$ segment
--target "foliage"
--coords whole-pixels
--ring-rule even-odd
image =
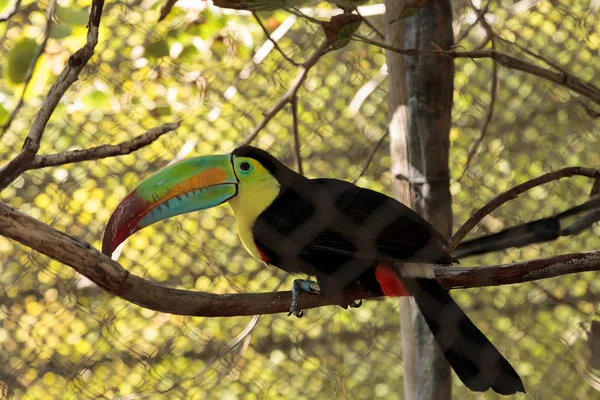
[[[186,318],[145,310],[108,295],[64,266],[0,237],[0,377],[5,395],[22,399],[67,398],[288,398],[391,398],[403,389],[396,300],[372,301],[357,310],[326,308],[309,311],[301,321],[280,315],[262,316],[252,334],[224,355],[223,350],[250,322],[249,318]],[[183,119],[181,128],[138,152],[117,158],[28,172],[3,192],[3,199],[24,212],[99,247],[103,231],[112,209],[139,181],[183,152],[193,155],[228,152],[252,130],[292,82],[297,70],[272,49],[265,57],[265,35],[250,15],[209,7],[192,10],[175,7],[168,18],[157,24],[160,2],[132,0],[106,3],[97,52],[74,89],[68,92],[50,122],[42,143],[41,154],[123,141],[161,123]],[[562,88],[522,73],[499,68],[499,86],[494,115],[484,142],[463,179],[459,180],[471,144],[477,139],[490,99],[491,60],[459,59],[456,68],[451,163],[455,219],[457,225],[491,197],[528,178],[568,165],[599,166],[600,160],[599,127],[582,106],[585,101]],[[600,289],[593,272],[509,287],[456,291],[452,294],[519,371],[530,394],[537,398],[590,398],[597,395],[589,380],[597,379],[589,368],[586,330],[596,317]],[[385,61],[383,50],[352,41],[348,46],[324,56],[310,73],[299,93],[299,122],[305,173],[310,176],[331,176],[351,180],[357,177],[372,147],[387,130],[386,86],[381,74]],[[291,284],[291,278],[249,259],[239,245],[230,209],[221,207],[152,226],[131,237],[118,260],[132,272],[174,287],[214,292],[267,291]],[[539,1],[530,9],[520,10],[516,1],[491,2],[492,28],[506,39],[549,58],[577,77],[597,85],[600,81],[594,61],[600,47],[600,25],[591,9],[597,1]],[[61,1],[46,52],[36,69],[21,111],[1,140],[0,159],[7,160],[16,155],[45,93],[71,54],[85,42],[88,1]],[[4,56],[0,82],[0,123],[4,123],[19,99],[31,44],[41,42],[45,24],[45,2],[23,1],[19,14],[0,26],[0,53]],[[484,219],[476,235],[561,211],[588,198],[590,184],[581,178],[535,189]],[[599,248],[599,227],[575,237],[462,261],[464,265],[494,264]],[[294,19],[293,28],[278,42],[284,51],[300,62],[323,39],[320,26],[280,11],[261,16],[271,31]],[[292,117],[288,111],[279,114],[255,141],[293,165]],[[386,141],[358,184],[388,193],[391,180]],[[471,49],[482,41],[486,32],[476,26],[460,45]],[[464,29],[475,19],[465,7],[456,10],[456,24]],[[361,104],[357,99],[360,88],[380,82]],[[500,49],[523,56],[517,45],[497,42]],[[474,398],[456,379],[456,398]],[[371,34],[364,23],[359,32]]]

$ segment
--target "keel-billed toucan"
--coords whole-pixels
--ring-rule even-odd
[[[103,241],[103,252],[110,255],[120,243],[135,232],[158,221],[180,214],[213,207],[228,201],[235,215],[240,238],[244,246],[253,257],[292,273],[302,273],[317,277],[318,286],[308,281],[295,280],[294,293],[300,288],[328,296],[353,285],[360,285],[368,291],[390,296],[412,295],[418,305],[438,344],[451,366],[466,386],[475,391],[485,391],[491,388],[502,395],[525,391],[521,379],[509,363],[471,321],[435,279],[431,264],[450,264],[455,261],[444,248],[445,240],[432,226],[409,208],[386,195],[335,179],[309,179],[293,171],[266,152],[255,147],[243,146],[229,154],[189,158],[167,167],[146,179],[120,203],[108,222]],[[299,316],[294,295],[291,311]]]

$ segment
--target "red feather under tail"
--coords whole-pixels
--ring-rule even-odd
[[[375,275],[378,282],[385,296],[393,297],[397,297],[408,296],[410,295],[399,278],[390,264],[382,263],[376,267],[375,271]]]

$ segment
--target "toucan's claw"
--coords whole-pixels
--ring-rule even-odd
[[[363,302],[362,299],[358,300],[359,301],[354,300],[348,304],[348,307],[353,308],[357,308],[361,307]]]
[[[292,287],[292,296],[290,309],[287,316],[293,315],[300,318],[304,315],[304,310],[298,310],[298,298],[301,291],[304,291],[308,293],[320,293],[320,289],[318,283],[308,280],[298,279],[294,279]]]

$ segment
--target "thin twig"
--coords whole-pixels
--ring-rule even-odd
[[[589,316],[594,312],[587,312],[583,311],[575,301],[565,298],[561,298],[557,296],[549,290],[547,289],[538,282],[532,282],[532,285],[543,293],[554,302],[557,304],[565,305],[569,307],[580,314],[585,316]]]
[[[583,81],[565,72],[556,72],[492,49],[473,51],[465,51],[447,50],[439,49],[435,50],[419,49],[401,49],[376,41],[370,39],[361,35],[353,34],[353,39],[366,43],[378,46],[393,52],[410,56],[428,55],[433,56],[447,56],[453,58],[469,58],[473,59],[488,58],[496,61],[501,65],[509,69],[517,70],[551,81],[567,88],[587,98],[600,105],[600,89],[589,83]]]
[[[567,227],[560,230],[560,236],[567,236],[577,234],[590,227],[600,220],[600,210],[596,210],[585,215],[580,218]]]
[[[534,220],[504,229],[498,232],[484,235],[470,240],[464,241],[457,245],[452,252],[452,256],[458,259],[474,255],[480,255],[512,248],[520,248],[528,245],[549,242],[563,236],[575,235],[591,226],[600,220],[600,197],[596,197],[588,201],[551,216]],[[572,221],[567,220],[581,213],[576,220]]]
[[[600,118],[600,112],[598,112],[594,110],[588,106],[582,101],[579,102],[579,103],[584,109],[588,115],[589,116],[593,119],[597,119]]]
[[[159,22],[163,20],[168,16],[177,0],[166,0],[165,4],[161,7],[160,14],[158,19],[158,23]]]
[[[509,40],[493,32],[490,26],[488,24],[486,29],[489,35],[491,35],[496,38],[507,44],[507,45],[516,47],[528,55],[543,62],[548,65],[548,66],[557,70],[564,73],[567,73],[566,70],[556,63],[541,55],[532,51],[525,47],[515,42]]]
[[[103,145],[82,150],[76,150],[44,155],[37,155],[31,163],[28,169],[37,169],[56,166],[78,162],[95,160],[129,154],[150,144],[166,133],[176,130],[180,126],[181,121],[169,123],[150,129],[143,134],[132,139],[115,145]]]
[[[257,324],[261,316],[262,315],[254,315],[251,320],[241,333],[235,338],[224,348],[204,366],[202,370],[198,374],[194,374],[194,378],[201,376],[216,362],[220,360],[228,353],[232,350],[240,343],[253,331]]]
[[[492,120],[498,86],[498,65],[495,59],[492,63],[492,78],[490,90],[490,102],[486,114],[482,123],[481,131],[479,137],[471,147],[467,156],[467,159],[460,177],[457,179],[457,183],[461,181],[468,170],[471,163],[486,135],[491,121]],[[492,39],[492,46],[495,46]]]
[[[365,174],[370,164],[373,160],[379,149],[387,136],[389,132],[387,130],[375,144],[372,148],[369,154],[358,175],[353,181],[355,185],[359,179]]]
[[[358,16],[359,15],[362,18],[364,23],[375,32],[375,33],[380,39],[385,40],[385,35],[378,30],[366,17],[362,16],[358,10],[357,8],[356,12]]]
[[[248,337],[256,327],[261,315],[254,315],[246,327],[235,338],[208,361],[200,371],[188,378],[177,380],[167,389],[159,391],[160,394],[166,394],[177,388],[181,388],[184,383],[198,379],[218,361],[231,351],[240,343]],[[136,396],[136,399],[149,397],[151,396],[139,397]]]
[[[3,14],[0,15],[0,22],[4,22],[8,20],[14,16],[18,11],[20,4],[22,0],[16,0],[12,9]]]
[[[300,68],[291,86],[279,100],[269,111],[264,114],[264,118],[248,137],[245,138],[240,145],[247,145],[251,143],[266,126],[293,98],[306,78],[309,71],[318,61],[323,54],[327,51],[331,44],[330,40],[325,40],[318,49],[315,50],[307,60]]]
[[[527,181],[514,187],[507,191],[497,196],[476,212],[458,229],[450,239],[446,249],[451,252],[474,227],[487,215],[508,201],[514,199],[524,192],[534,187],[553,181],[572,176],[585,176],[591,178],[596,178],[600,177],[600,170],[581,167],[569,167],[548,173]]]
[[[182,290],[166,287],[134,275],[87,243],[54,228],[18,211],[4,203],[0,202],[0,235],[5,236],[67,265],[88,278],[104,290],[142,307],[172,314],[195,316],[232,316],[280,313],[289,311],[291,293],[287,291],[267,293],[217,294]],[[467,268],[461,267],[434,267],[438,281],[446,289],[472,287],[495,286],[531,281],[575,273],[600,270],[600,250],[586,253],[576,253],[510,264]],[[299,307],[306,309],[330,305],[347,305],[353,300],[372,298],[377,296],[366,292],[359,288],[353,288],[331,297],[301,293]]]
[[[267,29],[262,22],[259,16],[256,12],[253,11],[252,14],[259,25],[263,31],[267,38],[273,45],[276,50],[281,54],[281,56],[291,64],[297,67],[301,65],[300,64],[296,62],[288,56],[285,53],[280,47],[277,42],[271,36]]]
[[[62,97],[69,88],[78,78],[80,73],[87,64],[94,53],[94,49],[98,42],[98,35],[104,0],[93,0],[91,6],[86,44],[69,58],[67,64],[50,89],[33,121],[21,152],[12,160],[0,169],[0,191],[4,189],[27,169],[39,150],[41,140],[47,124]]]
[[[302,175],[303,174],[302,161],[300,153],[300,149],[301,145],[299,136],[298,121],[297,111],[298,103],[296,94],[294,94],[291,101],[291,106],[293,121],[294,150],[297,165],[298,173]]]
[[[491,4],[492,0],[488,0],[488,1],[484,7],[478,10],[471,1],[471,8],[476,12],[477,17],[473,24],[469,25],[455,40],[456,45],[462,41],[462,40],[466,38],[474,26],[476,26],[481,20],[485,19],[484,17],[488,10]]]
[[[44,54],[50,35],[53,24],[53,19],[55,12],[55,8],[57,0],[51,0],[46,11],[46,23],[42,42],[38,47],[35,54],[29,65],[25,78],[21,95],[17,104],[11,113],[8,119],[2,127],[2,132],[0,132],[0,139],[7,132],[22,106],[23,106],[25,94],[27,90],[33,75],[33,73],[42,54]]]

